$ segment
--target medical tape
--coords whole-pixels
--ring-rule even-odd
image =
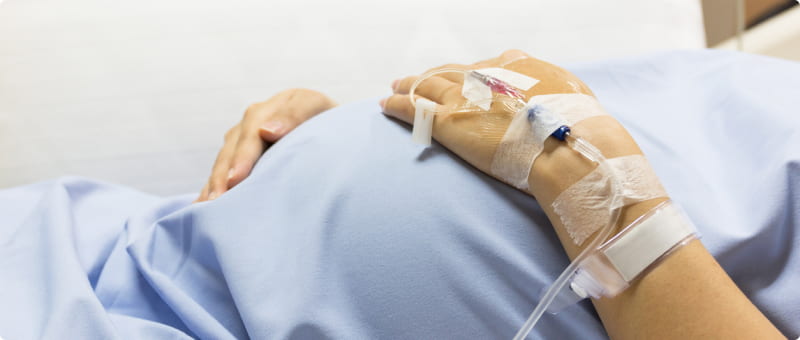
[[[568,234],[577,245],[581,245],[585,240],[611,219],[613,210],[630,204],[660,197],[668,197],[666,192],[648,161],[641,155],[630,155],[608,159],[588,174],[569,187],[556,197],[552,204],[553,210],[560,218]],[[615,177],[620,182],[614,183]]]
[[[462,87],[462,96],[467,99],[467,104],[477,106],[484,110],[489,110],[491,106],[491,101],[493,93],[489,86],[485,84],[479,79],[466,73]],[[517,72],[501,68],[496,67],[492,68],[486,68],[475,70],[481,74],[492,77],[520,90],[524,91],[528,90],[537,84],[539,80]]]
[[[574,93],[572,94],[556,94],[542,95],[531,97],[525,107],[516,112],[512,120],[494,154],[490,170],[493,175],[522,190],[528,190],[528,179],[534,161],[543,150],[545,140],[557,129],[562,125],[571,126],[587,118],[607,114],[593,96],[582,94]]]
[[[539,83],[539,80],[523,74],[499,67],[493,67],[491,68],[485,68],[476,70],[481,74],[493,77],[506,83],[520,90],[527,91],[534,86]]]
[[[434,115],[436,108],[436,103],[423,98],[418,98],[415,102],[415,112],[414,121],[412,129],[412,140],[413,142],[427,146],[431,145],[431,141],[433,125]]]
[[[660,204],[632,223],[617,235],[600,246],[598,250],[581,262],[570,286],[577,295],[582,298],[590,296],[594,298],[615,296],[627,288],[632,282],[682,246],[699,237],[697,229],[685,213],[677,204],[669,200]]]
[[[467,74],[465,77],[461,94],[467,101],[467,105],[474,105],[479,107],[484,110],[489,110],[491,106],[492,92],[489,86],[486,85],[476,78]]]

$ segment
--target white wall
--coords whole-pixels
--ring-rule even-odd
[[[164,0],[114,1],[92,0],[6,0],[0,7],[0,188],[67,174],[77,174],[130,185],[161,195],[200,189],[226,129],[237,121],[247,104],[265,99],[281,89],[300,86],[320,90],[343,102],[387,94],[391,80],[449,62],[467,63],[498,54],[507,48],[519,48],[556,63],[584,61],[676,48],[700,48],[704,46],[701,7],[696,0],[543,1],[539,0],[466,1],[398,1],[352,0],[256,1]]]

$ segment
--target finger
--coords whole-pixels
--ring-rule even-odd
[[[267,146],[266,141],[261,138],[259,129],[251,127],[244,127],[248,130],[242,132],[236,145],[235,150],[230,163],[229,176],[227,179],[227,188],[230,189],[245,179],[251,172],[254,165],[264,152]],[[283,135],[273,127],[272,136],[276,141]],[[280,125],[282,130],[285,123],[273,124]]]
[[[436,76],[422,80],[415,90],[415,94],[436,102],[441,105],[453,104],[462,101],[461,92],[461,84]],[[413,85],[419,78],[418,76],[411,76],[401,80],[395,92],[397,94],[409,94],[410,90]]]
[[[199,195],[192,203],[202,202],[202,201],[206,200],[206,199],[208,195],[208,182],[206,182]]]
[[[505,65],[513,61],[530,57],[524,51],[513,49],[505,51],[501,54],[499,56],[478,62],[472,65],[476,67],[500,67]]]
[[[465,70],[470,69],[475,67],[473,65],[453,64],[446,64],[441,66],[430,69],[423,73],[424,74],[441,70],[446,69],[461,70]],[[463,72],[443,72],[436,75],[440,77],[448,80],[455,83],[463,83]],[[400,78],[395,80],[391,85],[392,89],[396,91],[400,83],[404,78]]]
[[[218,197],[226,191],[228,187],[227,185],[230,167],[230,161],[234,154],[237,141],[241,133],[241,126],[237,125],[228,132],[225,137],[225,143],[219,153],[212,169],[212,173],[208,182],[208,194],[206,198],[208,200],[212,200]]]
[[[414,120],[415,108],[411,103],[409,99],[409,95],[403,94],[395,94],[381,101],[384,114],[398,119],[412,125]],[[416,96],[417,100],[421,99],[421,96]]]
[[[258,130],[259,137],[263,140],[270,143],[274,143],[283,137],[296,127],[296,124],[287,124],[279,120],[275,120],[266,122],[259,127]]]
[[[453,64],[446,64],[429,70],[424,73],[427,73],[446,69],[467,70],[475,68],[473,65]],[[447,72],[436,75],[456,83],[463,83],[463,73],[459,72]]]

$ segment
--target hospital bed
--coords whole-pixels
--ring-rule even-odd
[[[212,202],[189,204],[196,194],[162,197],[84,177],[65,177],[0,191],[0,335],[8,339],[49,338],[245,339],[510,339],[540,298],[540,293],[567,266],[567,259],[542,209],[533,198],[472,168],[436,143],[426,150],[410,142],[410,128],[381,114],[375,97],[343,105],[306,122],[268,150],[247,179]],[[736,53],[703,50],[671,52],[572,66],[571,70],[591,87],[607,111],[625,125],[646,155],[671,198],[685,208],[707,248],[746,295],[787,337],[800,335],[797,263],[800,259],[800,119],[797,114],[800,65],[788,61]],[[554,315],[546,314],[533,330],[533,339],[605,339],[605,332],[591,305],[586,301]]]
[[[0,303],[0,338],[346,338],[511,338],[536,302],[540,292],[568,263],[541,208],[529,196],[481,174],[436,144],[420,158],[420,148],[408,142],[409,128],[381,115],[375,101],[394,76],[383,75],[390,70],[402,76],[443,62],[475,60],[513,45],[566,65],[592,88],[608,112],[626,126],[645,152],[672,198],[685,207],[710,251],[751,300],[789,337],[799,335],[800,296],[796,291],[800,216],[800,138],[795,89],[800,88],[800,66],[792,62],[751,55],[703,50],[695,2],[620,2],[632,10],[659,11],[657,15],[602,17],[608,21],[647,29],[610,28],[589,19],[608,9],[581,2],[568,3],[582,18],[568,27],[583,30],[557,40],[501,29],[482,38],[459,28],[465,15],[439,10],[448,23],[407,8],[417,21],[411,30],[346,9],[318,6],[329,15],[310,18],[308,4],[198,3],[192,8],[175,3],[75,4],[8,0],[0,6],[0,25],[1,53],[2,180],[10,189],[0,190]],[[190,205],[195,188],[204,180],[224,130],[240,118],[239,110],[279,89],[293,85],[318,87],[346,104],[303,125],[267,152],[246,181],[213,202]],[[586,302],[544,319],[533,331],[536,338],[605,339],[605,333],[591,306]],[[375,45],[336,43],[339,27],[353,36],[386,25],[395,35],[375,37]],[[550,16],[558,5],[537,4],[543,16],[525,22],[544,31],[565,23]],[[586,46],[576,43],[595,33],[605,41]],[[641,44],[613,47],[622,40],[633,41],[641,34]],[[531,13],[505,12],[505,16],[530,19]],[[390,204],[373,199],[390,191]],[[70,173],[82,174],[17,186]],[[430,39],[428,27],[438,27],[440,35]],[[644,43],[660,31],[657,45]],[[274,37],[288,26],[291,37]],[[396,48],[398,39],[416,47]],[[454,45],[437,50],[442,40]],[[656,51],[680,46],[684,51]],[[298,37],[318,43],[305,46]],[[278,16],[295,11],[295,19]],[[278,17],[261,21],[261,13]],[[688,20],[676,29],[675,20]]]

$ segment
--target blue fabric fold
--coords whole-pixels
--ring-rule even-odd
[[[190,204],[193,195],[165,198],[87,179],[68,177],[0,191],[0,336],[9,339],[61,338],[234,339],[374,339],[511,338],[535,305],[541,291],[569,264],[542,210],[533,199],[477,171],[436,143],[426,151],[410,142],[409,127],[380,114],[377,99],[345,105],[310,120],[271,148],[244,182],[211,203]],[[569,68],[588,83],[605,107],[628,128],[646,154],[671,196],[685,208],[703,235],[703,242],[745,293],[789,337],[800,335],[799,271],[800,171],[799,63],[743,54],[711,51],[681,51],[573,66]],[[533,332],[537,338],[602,339],[607,337],[591,305],[585,302],[557,315],[546,315]]]

